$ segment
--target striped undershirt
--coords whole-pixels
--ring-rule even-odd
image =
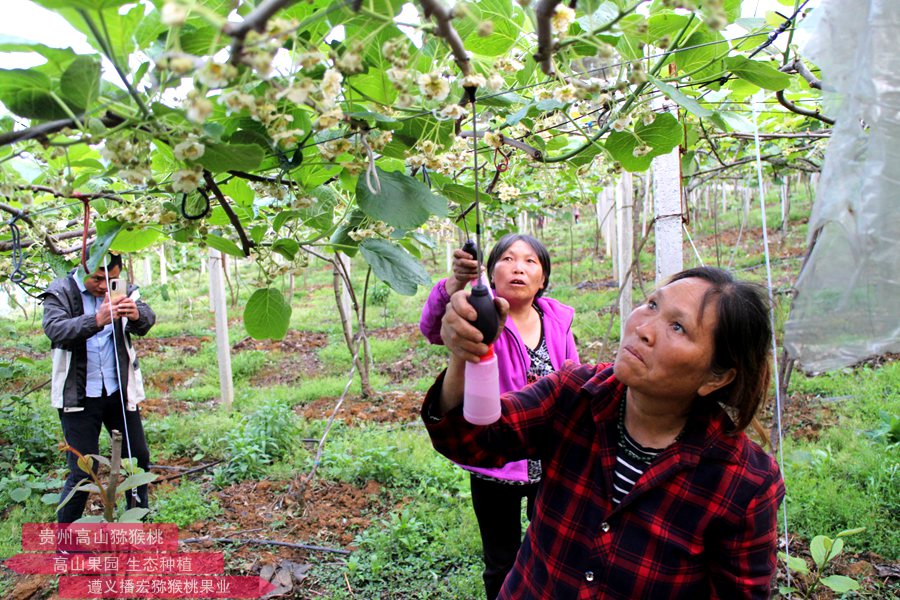
[[[613,493],[613,501],[617,506],[634,486],[636,482],[651,462],[662,450],[643,447],[636,443],[623,426],[619,435],[616,465],[614,472]]]

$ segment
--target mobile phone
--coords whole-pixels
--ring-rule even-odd
[[[109,295],[111,300],[122,297],[126,296],[126,285],[124,280],[120,278],[114,278],[109,280]]]

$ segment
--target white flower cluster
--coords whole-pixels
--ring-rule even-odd
[[[152,178],[150,166],[150,150],[136,138],[127,135],[118,137],[107,138],[103,147],[100,152],[102,157],[110,162],[113,167],[117,169],[119,177],[131,185],[143,186]]]
[[[193,136],[189,136],[188,138],[174,147],[173,151],[175,158],[181,161],[194,161],[202,157],[205,151],[205,145],[197,138]]]
[[[136,196],[131,199],[125,197],[123,202],[109,202],[104,218],[114,219],[126,225],[127,229],[158,224],[168,224],[176,221],[179,215],[162,207],[161,202],[148,196]]]
[[[569,28],[575,21],[575,10],[562,3],[561,3],[556,6],[554,13],[551,18],[551,29],[554,34],[561,35],[567,33]]]
[[[360,242],[366,239],[378,237],[388,238],[392,232],[392,228],[385,223],[380,221],[377,221],[364,228],[355,229],[349,232],[348,236],[355,241]]]
[[[173,191],[177,193],[189,193],[195,191],[203,180],[203,171],[201,167],[193,167],[179,170],[172,174],[172,181],[171,186]]]
[[[417,79],[417,83],[422,94],[427,100],[442,101],[446,99],[449,94],[450,88],[449,80],[440,73],[437,72],[421,73]]]
[[[443,174],[450,174],[466,166],[470,160],[465,140],[457,138],[449,150],[445,151],[431,140],[420,141],[416,146],[418,153],[407,157],[406,164],[411,169],[419,168],[424,166],[428,170]]]
[[[500,200],[504,202],[508,202],[520,196],[520,190],[513,186],[504,182],[499,184],[497,188],[497,194]]]

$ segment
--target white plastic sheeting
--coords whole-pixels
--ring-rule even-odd
[[[797,292],[785,330],[784,347],[806,372],[820,372],[849,365],[874,355],[900,351],[900,52],[896,49],[900,33],[900,0],[825,0],[817,10],[821,14],[817,30],[804,53],[821,68],[830,107],[826,112],[838,119],[832,135],[809,224],[810,239],[816,238],[814,249],[797,282]]]

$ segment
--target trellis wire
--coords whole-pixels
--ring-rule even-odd
[[[779,462],[782,474],[784,470],[783,434],[782,423],[782,401],[780,391],[780,381],[778,363],[777,341],[775,333],[775,306],[772,281],[771,265],[768,240],[764,188],[758,118],[756,113],[757,105],[755,101],[751,104],[754,112],[754,132],[757,174],[762,225],[764,253],[766,269],[767,289],[770,306],[770,326],[772,330],[772,347],[773,373],[775,384],[775,396],[776,408],[775,412],[779,442],[778,446]],[[783,503],[784,535],[784,549],[786,557],[790,559],[787,507],[787,497]],[[785,560],[787,583],[789,587],[791,582],[789,560]]]

